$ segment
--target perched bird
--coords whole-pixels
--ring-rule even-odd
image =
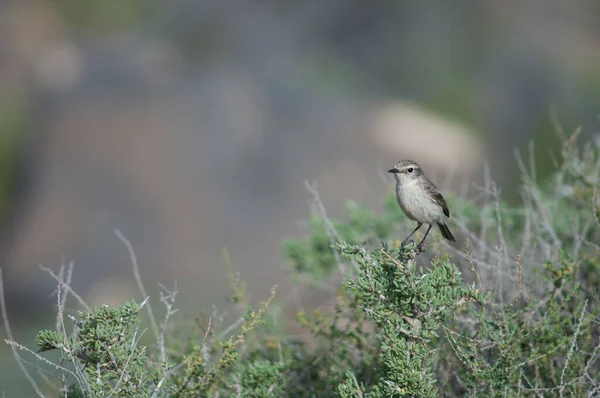
[[[398,204],[407,217],[412,220],[417,222],[417,226],[412,232],[402,243],[402,247],[406,245],[409,240],[420,227],[424,224],[430,224],[423,238],[417,247],[420,250],[427,236],[434,224],[437,224],[444,238],[451,241],[457,242],[445,222],[445,217],[450,217],[450,213],[444,197],[432,182],[426,177],[421,168],[417,163],[411,160],[401,160],[391,169],[387,172],[393,173],[396,181],[396,195]]]

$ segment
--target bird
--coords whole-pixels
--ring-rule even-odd
[[[401,160],[394,165],[388,172],[394,175],[396,182],[396,196],[398,204],[406,216],[417,223],[416,227],[402,243],[401,247],[406,246],[410,239],[423,224],[430,224],[417,248],[420,251],[431,229],[434,225],[438,226],[443,237],[449,241],[456,242],[456,240],[446,223],[446,218],[450,218],[450,212],[443,196],[434,184],[427,178],[419,164],[411,160]]]

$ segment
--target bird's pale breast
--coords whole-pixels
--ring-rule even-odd
[[[411,181],[410,183],[399,185],[397,187],[397,198],[399,205],[408,218],[418,222],[431,224],[440,221],[443,217],[443,209],[434,200],[429,197],[421,186],[417,181]]]

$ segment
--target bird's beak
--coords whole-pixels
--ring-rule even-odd
[[[399,173],[399,170],[397,168],[393,168],[387,171],[390,173]]]

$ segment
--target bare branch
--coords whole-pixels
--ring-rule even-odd
[[[5,301],[4,293],[2,268],[0,268],[0,309],[2,314],[4,326],[5,330],[10,341],[14,341],[14,339],[8,318]],[[20,357],[17,353],[15,347],[11,343],[11,347],[16,361],[18,366],[21,371],[25,376],[30,384],[36,392],[40,397],[45,397],[42,393],[37,384],[29,372],[24,365]]]
[[[117,237],[124,243],[128,251],[130,259],[133,269],[133,273],[139,290],[143,297],[147,298],[148,296],[145,290],[141,277],[137,260],[132,244],[124,236],[119,230],[115,230],[114,232]],[[156,320],[149,301],[148,300],[147,306],[147,310],[151,325],[156,338],[157,342],[160,340],[160,336],[159,331]],[[164,356],[164,353],[161,353],[161,356]]]

